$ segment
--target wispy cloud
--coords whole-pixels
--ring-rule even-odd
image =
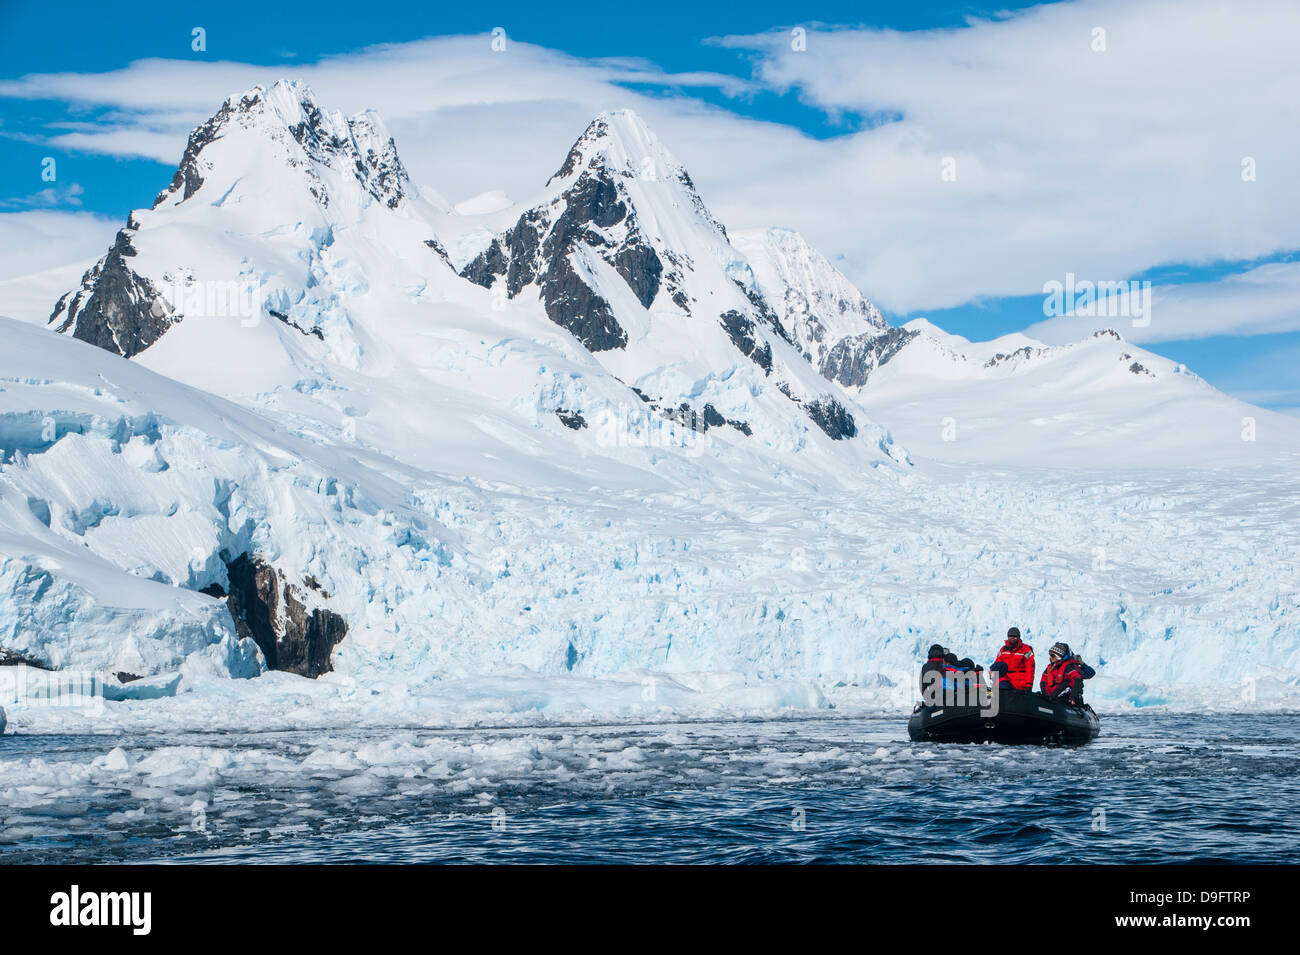
[[[104,254],[121,223],[88,213],[41,209],[0,214],[0,282],[67,265],[85,263]],[[0,313],[8,313],[8,302],[0,302]],[[45,306],[53,306],[52,298]]]
[[[1213,281],[1154,287],[1151,291],[1150,313],[1135,320],[1125,317],[1090,317],[1067,315],[1044,320],[1026,330],[1029,335],[1051,343],[1073,341],[1100,328],[1115,327],[1130,341],[1145,343],[1190,340],[1228,334],[1259,335],[1300,330],[1300,262],[1267,264]]]
[[[0,200],[0,209],[9,210],[64,207],[80,207],[82,203],[81,197],[84,193],[83,187],[76,183],[65,185],[52,185],[26,196],[7,200]]]

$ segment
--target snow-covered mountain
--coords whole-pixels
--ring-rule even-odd
[[[216,114],[193,132],[171,185],[159,194],[152,209],[133,212],[110,250],[55,307],[49,323],[58,330],[129,358],[143,353],[184,322],[190,339],[203,335],[195,326],[207,324],[226,337],[232,325],[256,329],[264,318],[276,319],[280,327],[255,333],[260,366],[301,358],[294,336],[319,338],[333,360],[346,362],[360,351],[365,333],[350,320],[346,300],[367,286],[353,257],[365,255],[377,234],[385,239],[374,255],[422,270],[442,263],[427,218],[437,207],[413,189],[391,138],[373,112],[350,118],[324,111],[302,84],[282,82],[268,90],[260,87],[228,100]],[[224,378],[235,386],[249,383],[228,368]],[[193,351],[198,343],[188,340],[175,351]]]
[[[855,393],[859,402],[887,425],[920,458],[955,464],[1039,470],[1063,467],[1085,471],[1183,467],[1255,467],[1280,461],[1300,448],[1300,420],[1239,402],[1217,391],[1184,366],[1127,342],[1114,330],[1099,332],[1069,345],[1049,346],[1017,333],[979,344],[944,332],[921,318],[904,326],[911,337]]]
[[[830,441],[854,441],[857,463],[904,458],[889,437],[804,362],[765,302],[743,257],[730,246],[683,170],[633,113],[608,114],[592,122],[538,202],[460,271],[486,295],[456,276],[434,229],[452,210],[412,188],[392,141],[372,113],[350,119],[324,111],[301,85],[282,83],[232,98],[193,135],[171,186],[148,212],[135,212],[110,251],[56,307],[50,322],[59,330],[149,365],[173,377],[229,395],[292,389],[302,375],[337,379],[344,369],[393,380],[386,356],[402,337],[403,320],[422,338],[460,326],[449,305],[496,318],[516,334],[538,338],[540,316],[569,333],[562,350],[589,363],[589,373],[553,381],[552,411],[575,431],[602,425],[603,440],[621,441],[631,405],[634,431],[647,430],[639,419],[651,415],[687,443],[712,429],[732,432],[739,442],[786,453]],[[519,385],[497,381],[485,397],[498,401]]]
[[[827,378],[851,389],[862,385],[879,365],[889,360],[915,333],[889,326],[877,308],[796,231],[780,228],[771,229],[737,234],[732,242],[749,260],[759,287],[799,351]]]
[[[1295,541],[1239,517],[1249,498],[1269,501],[1279,521],[1294,517],[1286,476],[1300,447],[1296,426],[1226,398],[1186,372],[1107,335],[1055,349],[1017,338],[976,345],[922,323],[891,329],[875,307],[797,233],[776,229],[732,236],[708,210],[688,174],[634,113],[606,112],[593,121],[537,196],[516,207],[496,193],[453,206],[409,178],[379,118],[326,112],[302,84],[280,83],[233,97],[192,135],[175,177],[151,209],[134,211],[106,255],[56,303],[49,330],[1,320],[0,389],[0,650],[40,664],[136,675],[184,673],[186,684],[275,666],[368,692],[517,667],[591,677],[630,671],[738,672],[739,678],[861,683],[909,696],[915,655],[935,640],[990,646],[1007,623],[1081,643],[1111,668],[1113,700],[1155,700],[1154,685],[1241,679],[1296,657]],[[1169,465],[1253,466],[1245,498],[1235,473],[1169,472]],[[1229,656],[1211,647],[1228,619],[1249,645]],[[1258,441],[1243,443],[1241,417],[1258,421]],[[990,470],[1035,468],[1032,482]]]
[[[689,175],[634,112],[620,110],[598,116],[578,140],[540,198],[463,269],[461,275],[488,289],[502,288],[506,296],[536,298],[552,321],[572,332],[616,377],[634,386],[651,407],[702,430],[726,426],[747,434],[754,415],[786,421],[802,413],[834,441],[858,437],[858,420],[807,363],[786,326],[768,303],[748,261],[731,243],[723,226],[708,212]],[[884,436],[873,428],[877,445]]]

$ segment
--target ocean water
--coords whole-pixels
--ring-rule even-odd
[[[888,863],[893,862],[1288,863],[1300,860],[1300,720],[1290,716],[1103,715],[1102,736],[1084,747],[1054,748],[910,743],[903,718],[816,718],[512,729],[153,734],[135,737],[9,735],[0,740],[0,862],[585,862]]]

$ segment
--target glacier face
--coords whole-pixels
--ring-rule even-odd
[[[0,646],[46,665],[140,675],[182,672],[182,689],[259,672],[268,657],[241,634],[222,596],[241,554],[273,567],[307,610],[347,623],[324,680],[408,703],[410,691],[522,668],[565,679],[659,672],[706,687],[752,681],[813,688],[771,697],[825,702],[820,690],[847,684],[905,706],[923,648],[938,641],[985,661],[1013,622],[1037,645],[1065,639],[1102,670],[1096,693],[1115,703],[1175,702],[1214,685],[1232,701],[1257,684],[1288,692],[1300,682],[1295,484],[1300,425],[1224,397],[1184,370],[1107,334],[1053,349],[1020,337],[970,344],[923,323],[896,330],[828,261],[788,229],[732,236],[710,215],[684,169],[632,113],[602,114],[580,138],[539,196],[518,207],[459,212],[411,184],[378,117],[328,114],[301,85],[281,83],[233,98],[192,137],[176,177],[152,209],[135,211],[113,250],[56,309],[54,332],[0,320],[7,347],[0,357]],[[252,293],[214,308],[213,290]]]

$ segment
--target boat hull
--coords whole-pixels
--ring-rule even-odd
[[[1089,706],[1073,706],[1052,702],[1037,693],[1005,693],[1000,695],[996,714],[976,706],[929,707],[919,704],[908,723],[909,736],[913,741],[1055,745],[1075,745],[1089,742],[1099,734],[1100,720]]]

